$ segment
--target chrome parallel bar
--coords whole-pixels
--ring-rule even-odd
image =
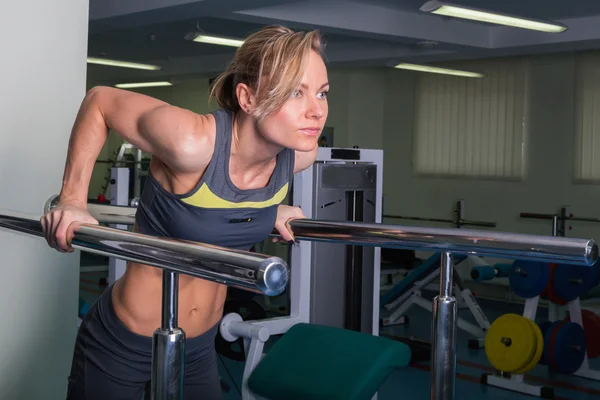
[[[370,246],[439,252],[450,251],[455,254],[477,255],[504,258],[551,262],[561,262],[579,265],[593,265],[598,257],[598,247],[594,240],[501,232],[447,228],[402,226],[356,222],[329,221],[305,219],[290,220],[290,225],[297,239],[333,242]],[[125,218],[124,224],[133,225],[136,207],[96,205],[89,212],[101,223],[114,223],[110,216],[117,215]],[[56,195],[47,202],[46,211],[56,203]],[[538,216],[545,219],[547,215],[521,213],[522,217]],[[278,236],[278,232],[273,231],[273,236]]]
[[[430,400],[449,400],[455,398],[456,343],[457,327],[457,300],[452,295],[454,265],[452,254],[444,251],[441,258],[440,283],[440,294],[435,297],[433,302],[432,341],[433,349],[431,357],[431,374],[432,384],[430,390]]]
[[[297,240],[320,241],[389,248],[397,248],[437,252],[451,252],[455,254],[474,255],[548,262],[558,262],[589,266],[594,264],[598,258],[598,246],[594,240],[487,231],[452,228],[439,228],[402,226],[368,223],[313,220],[309,219],[296,219],[288,222]]]
[[[287,286],[289,277],[289,268],[282,258],[193,242],[154,237],[137,233],[106,227],[82,224],[76,231],[72,243],[73,248],[88,252],[140,263],[170,270],[179,273],[270,296],[281,294]],[[44,236],[40,221],[0,214],[0,227],[40,237]]]
[[[132,225],[135,223],[135,215],[137,208],[128,206],[118,206],[107,204],[88,203],[87,206],[88,212],[101,224],[109,224]],[[44,213],[45,213],[55,208],[58,203],[59,197],[58,195],[53,195],[46,201],[44,208]]]

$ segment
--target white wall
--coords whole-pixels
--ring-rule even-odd
[[[0,8],[0,46],[3,54],[0,77],[0,120],[2,124],[0,141],[0,212],[15,211],[39,220],[44,201],[60,188],[69,134],[79,104],[85,93],[88,5],[85,0],[35,1],[3,2]],[[48,248],[44,240],[0,230],[0,247],[2,254],[0,289],[0,318],[3,322],[0,337],[0,392],[6,400],[64,399],[77,325],[79,254],[64,255]]]
[[[532,58],[529,106],[529,128],[525,151],[526,175],[522,182],[508,182],[487,180],[428,178],[413,176],[411,167],[412,157],[413,108],[412,93],[414,86],[413,72],[387,71],[385,131],[386,168],[384,190],[387,196],[386,212],[433,217],[451,217],[452,203],[462,197],[467,201],[467,218],[497,222],[496,230],[548,234],[552,231],[550,221],[525,220],[518,217],[520,212],[554,213],[563,205],[569,205],[573,213],[585,216],[600,216],[600,210],[597,206],[600,195],[600,188],[596,185],[575,184],[573,179],[575,106],[574,101],[575,78],[574,74],[575,60],[573,55],[563,54]],[[569,236],[600,238],[600,224],[573,223],[573,230],[569,232]]]

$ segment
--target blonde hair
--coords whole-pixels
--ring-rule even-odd
[[[282,106],[296,88],[300,85],[310,51],[315,51],[323,58],[323,43],[319,31],[301,32],[295,32],[285,26],[268,26],[247,37],[242,46],[237,50],[234,58],[223,73],[218,76],[214,82],[210,93],[209,100],[215,98],[220,106],[237,112],[241,109],[236,94],[236,88],[239,83],[246,84],[253,89],[258,104],[253,113],[259,120],[276,111]]]

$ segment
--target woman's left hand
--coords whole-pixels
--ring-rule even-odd
[[[289,243],[295,243],[295,238],[290,226],[289,225],[289,221],[293,219],[304,218],[306,217],[299,207],[283,205],[279,205],[276,219],[275,228],[281,234],[281,239],[277,238],[273,238],[273,242],[277,242],[282,241]]]

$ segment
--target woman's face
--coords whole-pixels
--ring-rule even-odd
[[[296,88],[290,97],[278,111],[268,116],[259,123],[259,129],[266,139],[283,147],[299,151],[309,151],[318,146],[318,142],[328,115],[327,93],[329,89],[327,70],[324,61],[318,53],[311,51],[309,57],[306,71],[302,78],[300,87]]]

